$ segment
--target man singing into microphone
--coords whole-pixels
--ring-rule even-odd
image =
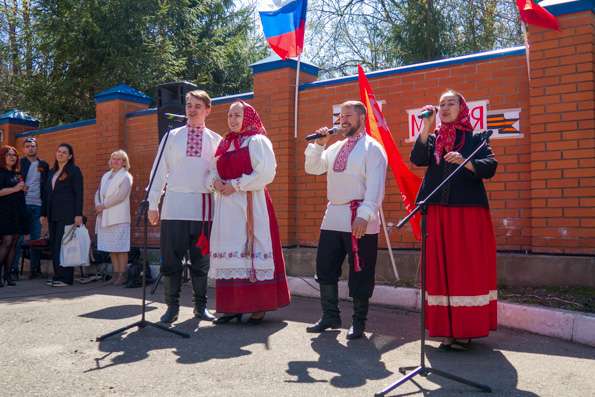
[[[183,258],[189,253],[193,289],[194,311],[195,318],[214,321],[215,317],[207,310],[207,277],[209,269],[209,257],[196,244],[205,231],[209,232],[211,224],[213,181],[209,172],[214,163],[214,154],[222,138],[216,133],[205,127],[205,120],[211,110],[211,99],[205,91],[195,90],[186,94],[186,105],[185,109],[187,120],[186,126],[171,130],[164,149],[165,136],[162,141],[151,172],[155,174],[154,180],[149,196],[149,206],[148,217],[152,225],[158,224],[160,217],[158,206],[166,184],[167,188],[161,212],[160,243],[162,262],[160,270],[164,277],[164,291],[167,310],[161,318],[162,323],[172,323],[178,319]],[[163,148],[163,154],[158,169],[156,169],[159,153]]]
[[[369,299],[372,295],[374,288],[379,226],[379,209],[383,200],[387,162],[386,155],[380,144],[365,132],[366,107],[357,100],[342,103],[340,117],[341,134],[346,138],[333,144],[325,149],[329,137],[327,128],[323,127],[316,132],[323,136],[307,146],[305,153],[305,169],[307,173],[315,175],[327,174],[327,208],[322,222],[316,262],[316,279],[320,286],[322,317],[317,323],[307,328],[307,332],[316,333],[341,327],[341,322],[338,304],[338,281],[341,275],[341,267],[347,254],[349,265],[349,293],[354,305],[353,322],[347,334],[348,339],[361,338],[364,334]]]

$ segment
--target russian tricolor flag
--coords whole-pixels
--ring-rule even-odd
[[[283,59],[290,57],[296,57],[300,55],[303,49],[307,4],[307,0],[261,0],[258,5],[258,10],[263,27],[264,34],[271,48]]]

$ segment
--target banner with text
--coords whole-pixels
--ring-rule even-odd
[[[480,101],[467,102],[469,108],[471,123],[474,129],[474,133],[484,131],[488,128],[487,117],[489,100],[480,100]],[[409,127],[408,134],[408,141],[414,141],[421,130],[423,125],[424,119],[420,119],[416,116],[421,113],[422,109],[421,107],[419,108],[407,110]],[[437,116],[436,125],[439,121],[439,116]]]

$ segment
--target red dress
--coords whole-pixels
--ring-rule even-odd
[[[285,270],[285,263],[279,236],[279,229],[272,202],[267,189],[265,189],[266,204],[269,218],[269,225],[272,244],[274,267],[274,274],[273,279],[268,280],[230,279],[216,279],[216,310],[220,313],[247,313],[273,310],[290,304],[290,297]],[[220,177],[224,180],[230,180],[238,178],[244,174],[248,175],[253,172],[250,156],[249,147],[244,147],[239,149],[222,154],[217,161],[217,169]]]

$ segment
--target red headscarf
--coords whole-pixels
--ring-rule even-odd
[[[443,154],[453,151],[453,149],[457,150],[464,145],[464,137],[456,149],[454,146],[456,138],[456,129],[464,132],[468,132],[473,130],[470,120],[468,106],[463,96],[457,93],[460,109],[458,115],[455,121],[449,123],[443,122],[439,125],[435,146],[434,156],[435,156],[437,164],[440,164],[441,158]]]
[[[239,133],[230,131],[228,133],[218,146],[215,155],[217,157],[227,152],[233,143],[236,150],[240,148],[243,139],[249,136],[260,134],[266,135],[266,131],[260,117],[254,107],[243,101],[238,101],[234,103],[241,103],[243,106],[243,119],[241,128]]]

